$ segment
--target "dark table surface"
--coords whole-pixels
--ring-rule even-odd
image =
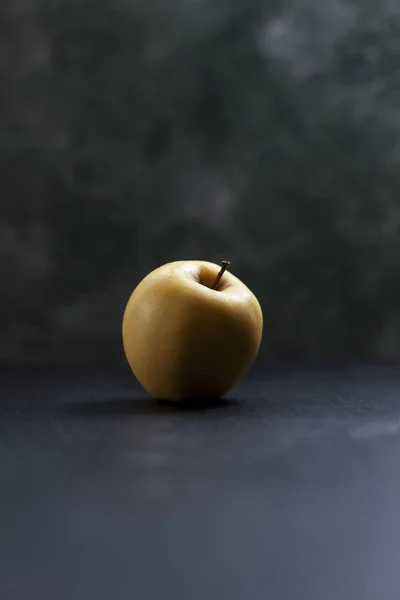
[[[232,600],[400,600],[400,369],[359,366],[354,368],[277,372],[249,377],[224,403],[203,409],[176,409],[156,404],[139,389],[127,371],[56,367],[28,368],[4,367],[0,373],[0,600],[111,600],[211,600],[225,598]]]

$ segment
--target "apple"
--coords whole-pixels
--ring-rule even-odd
[[[227,270],[229,262],[223,261],[222,266],[205,261],[189,260],[168,263],[154,270],[143,279],[134,290],[128,302],[123,316],[122,333],[123,345],[127,360],[135,376],[148,393],[158,399],[172,400],[218,398],[226,394],[247,372],[255,360],[261,343],[263,322],[262,310],[256,297],[240,280]]]

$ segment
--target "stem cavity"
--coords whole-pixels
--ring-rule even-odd
[[[230,264],[230,261],[227,261],[225,260],[221,262],[221,268],[211,289],[214,290],[215,290],[220,280],[227,268]]]

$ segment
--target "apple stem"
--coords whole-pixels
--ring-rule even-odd
[[[221,268],[218,274],[214,284],[211,289],[215,290],[222,276],[227,268],[230,264],[230,261],[227,261],[225,260],[221,262]]]

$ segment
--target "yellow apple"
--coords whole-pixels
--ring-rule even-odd
[[[122,333],[123,345],[128,362],[135,376],[148,393],[158,399],[177,400],[196,398],[219,398],[226,394],[247,372],[255,360],[261,343],[263,322],[262,310],[256,297],[238,278],[226,270],[229,263],[223,260],[222,267],[209,262],[193,260],[168,263],[154,270],[141,281],[133,292],[127,304],[123,318]]]

